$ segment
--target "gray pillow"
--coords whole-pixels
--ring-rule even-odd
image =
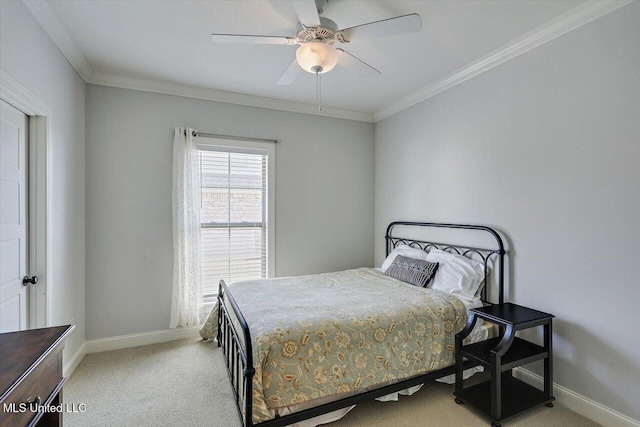
[[[413,285],[422,287],[426,287],[434,276],[438,268],[439,264],[436,262],[430,262],[425,260],[421,260],[398,255],[388,269],[383,273],[386,275]]]

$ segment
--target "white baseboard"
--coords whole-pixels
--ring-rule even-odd
[[[87,353],[86,348],[86,340],[75,353],[72,357],[65,362],[63,368],[63,375],[68,378],[71,376],[84,357]]]
[[[573,391],[554,382],[554,395],[558,403],[587,418],[601,425],[609,427],[640,427],[640,421],[634,419]],[[529,384],[539,388],[543,388],[543,377],[521,368],[514,368],[514,376]]]
[[[117,336],[85,341],[87,354],[129,348],[177,340],[198,337],[199,326],[194,327],[171,329]]]

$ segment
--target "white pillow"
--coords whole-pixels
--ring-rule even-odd
[[[390,253],[383,263],[381,267],[382,272],[385,272],[391,265],[397,256],[400,255],[411,258],[423,260],[427,260],[427,253],[424,251],[418,248],[409,247],[408,245],[399,245]]]
[[[430,287],[434,289],[450,293],[458,297],[469,301],[473,301],[478,299],[480,295],[476,295],[484,279],[484,265],[482,262],[470,259],[461,255],[448,253],[437,249],[432,249],[428,254],[426,260],[432,262],[439,262],[439,267]]]

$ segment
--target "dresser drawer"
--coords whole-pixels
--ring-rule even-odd
[[[0,417],[0,426],[3,427],[25,425],[36,415],[36,412],[32,412],[27,404],[26,412],[20,413],[20,404],[25,403],[29,401],[33,402],[38,401],[43,405],[62,379],[62,348],[59,348],[50,354],[37,365],[4,400],[3,405],[15,403],[16,412],[8,413],[2,413]]]

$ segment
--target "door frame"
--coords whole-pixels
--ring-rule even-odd
[[[29,296],[28,300],[29,310],[28,329],[47,327],[52,324],[51,317],[52,264],[51,259],[51,205],[50,188],[51,182],[50,153],[51,129],[51,108],[49,104],[0,68],[0,98],[24,113],[28,116],[28,143],[27,147],[28,157],[28,230],[29,248],[28,275],[39,275],[40,281],[39,285],[29,287]]]

